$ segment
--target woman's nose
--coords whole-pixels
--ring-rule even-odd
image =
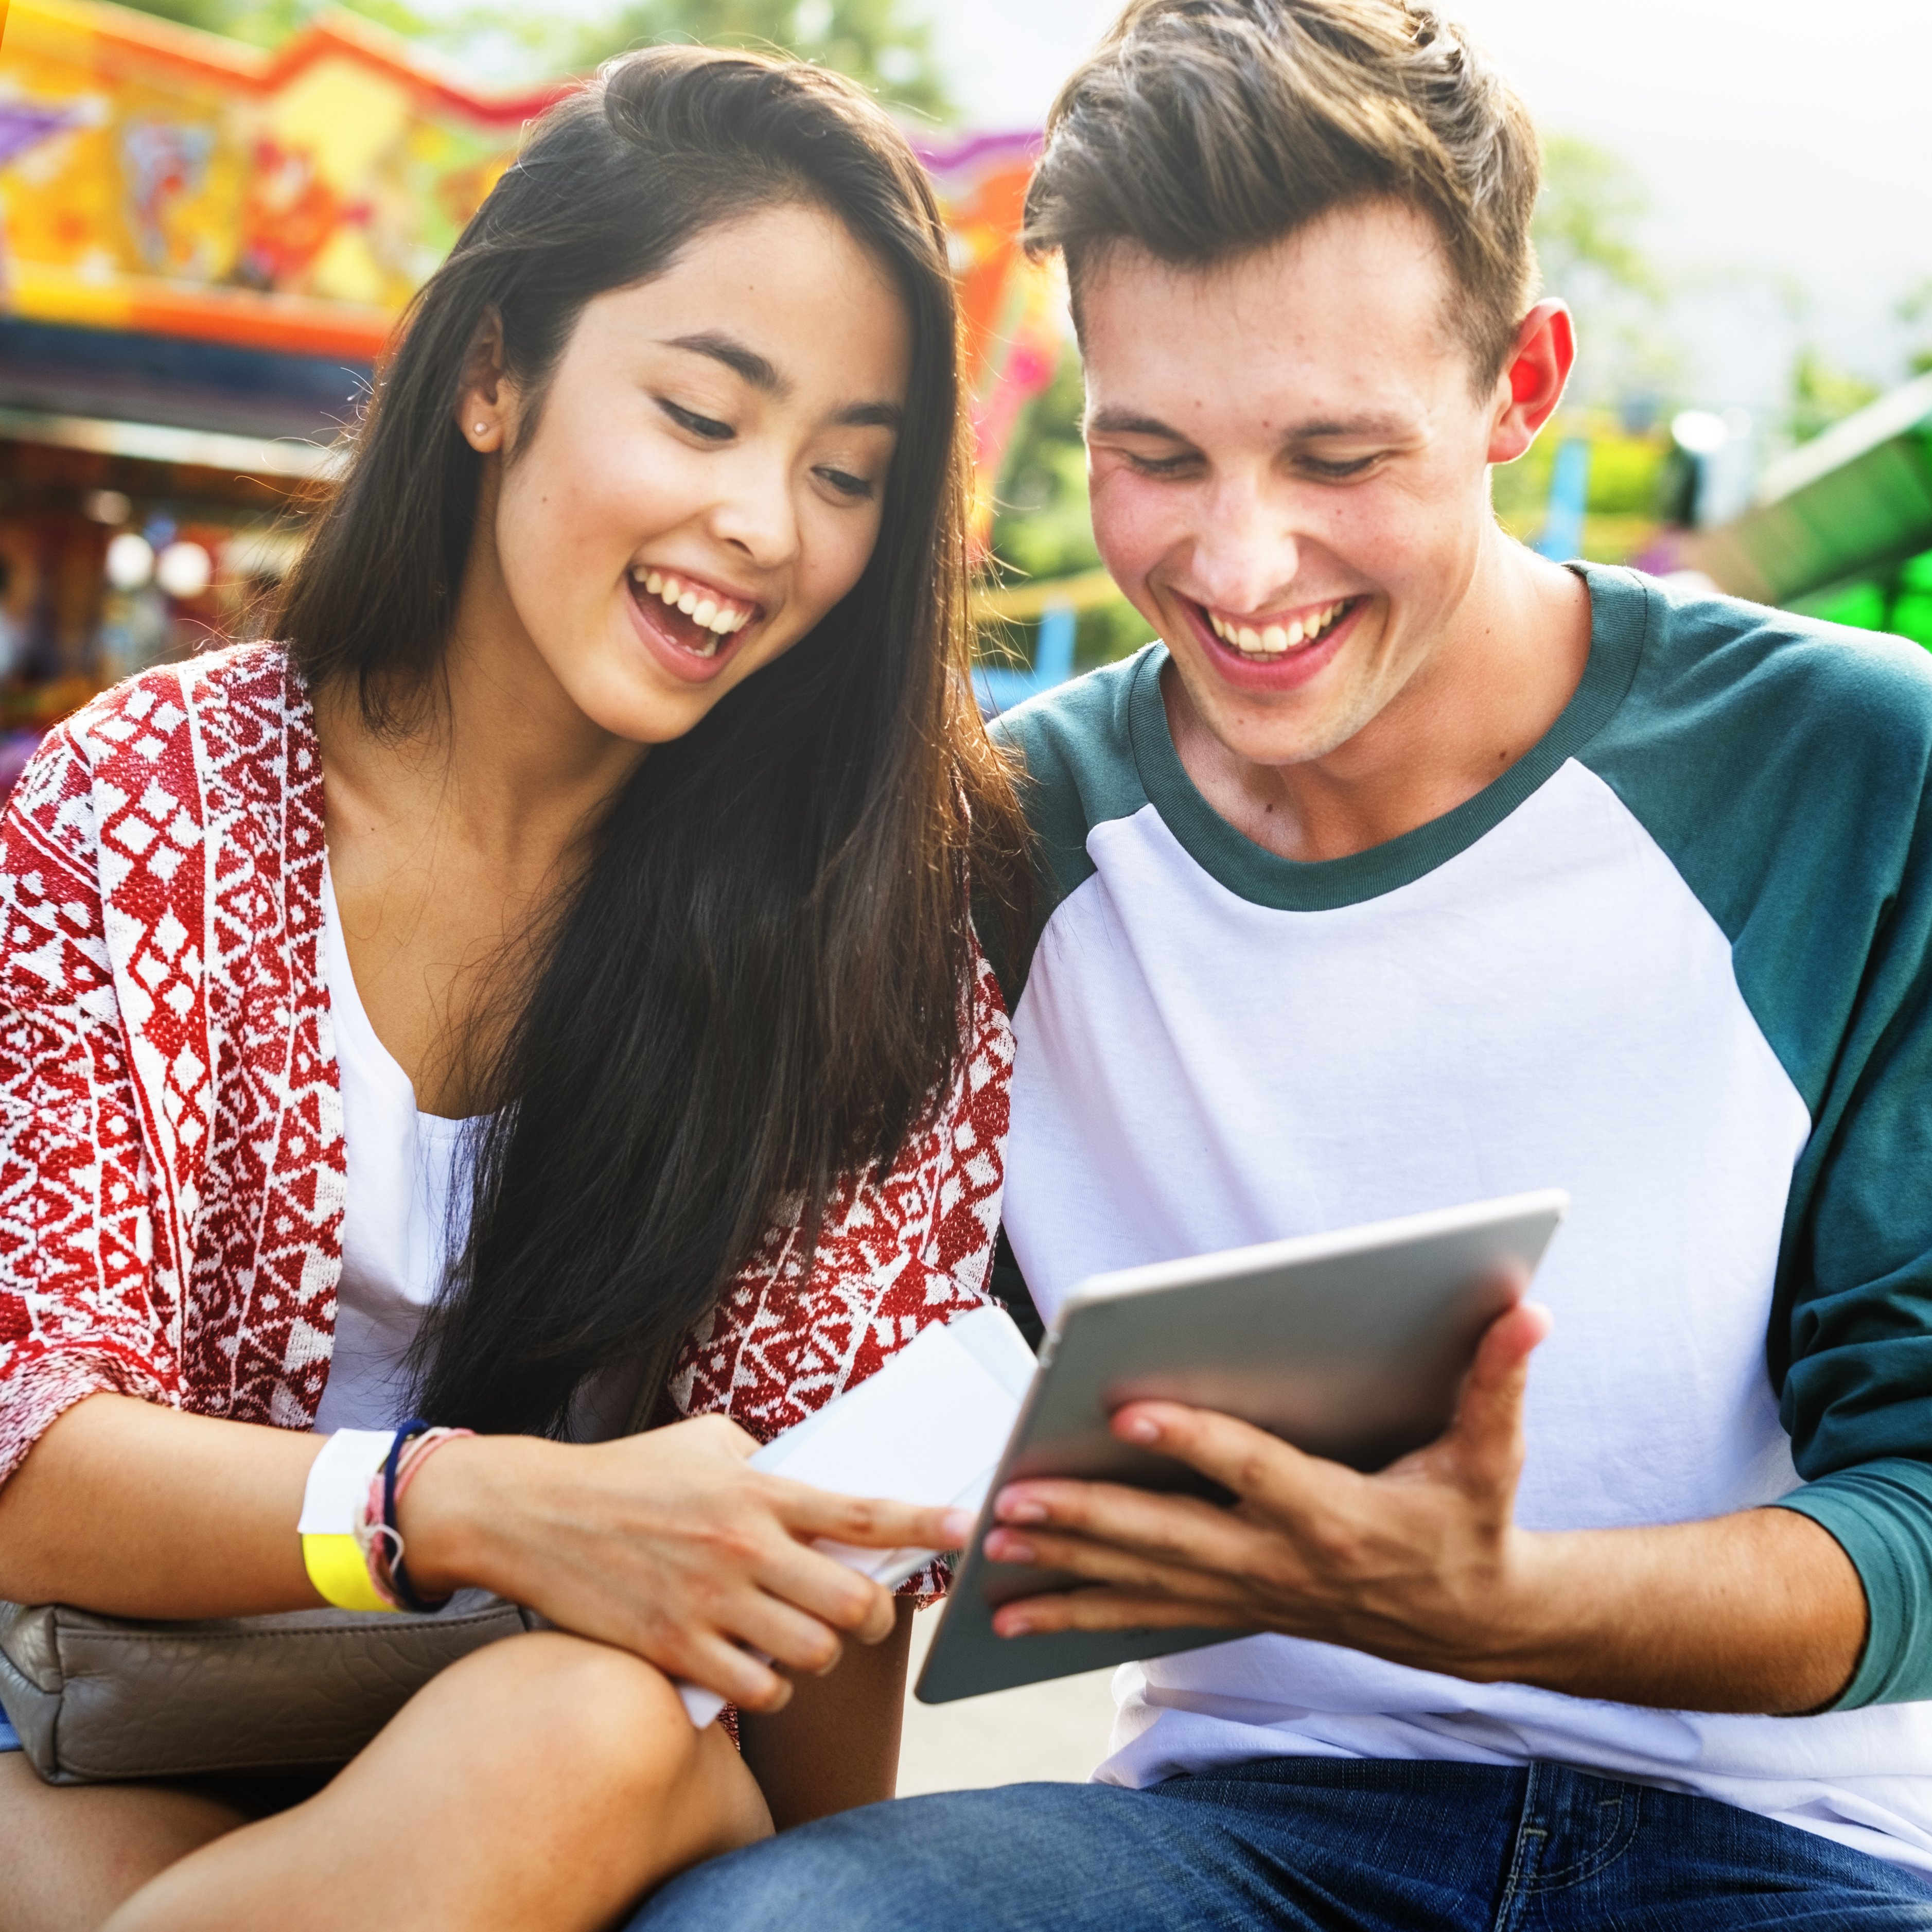
[[[789,472],[778,464],[743,465],[733,477],[730,490],[718,502],[711,516],[714,532],[722,541],[740,549],[761,568],[776,568],[793,561],[799,546],[799,524]]]

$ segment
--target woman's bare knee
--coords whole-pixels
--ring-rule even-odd
[[[696,1732],[663,1674],[628,1654],[557,1632],[514,1637],[464,1659],[427,1684],[364,1752],[313,1800],[236,1834],[166,1872],[112,1919],[112,1932],[250,1932],[273,1918],[285,1932],[305,1932],[379,1918],[436,1932],[583,1932],[608,1922],[632,1898],[691,1863],[768,1833],[770,1821],[754,1781],[721,1732]]]
[[[425,1726],[472,1737],[478,1745],[514,1738],[519,1777],[531,1777],[550,1769],[579,1779],[586,1774],[657,1786],[680,1778],[689,1768],[698,1739],[673,1685],[656,1668],[626,1652],[560,1632],[544,1631],[509,1640],[466,1658],[425,1687],[391,1728],[396,1742]]]
[[[22,1754],[11,1752],[0,1757],[0,1932],[94,1932],[114,1909],[158,1874],[245,1821],[235,1808],[188,1787],[129,1785],[51,1786],[43,1783]]]

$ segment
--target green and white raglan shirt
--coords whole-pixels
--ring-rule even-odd
[[[1932,1871],[1932,658],[1913,646],[1720,598],[1684,598],[1630,572],[1592,568],[1592,652],[1580,687],[1543,742],[1494,784],[1444,818],[1378,848],[1330,862],[1285,862],[1250,843],[1206,805],[1176,757],[1162,704],[1159,645],[1020,707],[998,729],[1024,757],[1041,855],[1042,929],[1018,998],[1004,1222],[1018,1263],[1045,1315],[1088,1274],[1558,1185],[1574,1199],[1537,1282],[1556,1321],[1532,1364],[1518,1520],[1533,1529],[1670,1523],[1780,1501],[1828,1528],[1864,1580],[1870,1632],[1852,1683],[1831,1712],[1796,1719],[1646,1709],[1420,1672],[1337,1647],[1265,1636],[1126,1667],[1107,1780],[1134,1786],[1244,1759],[1308,1754],[1514,1763],[1542,1757],[1704,1794]]]

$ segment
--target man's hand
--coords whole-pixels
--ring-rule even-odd
[[[1546,1310],[1521,1302],[1490,1325],[1471,1365],[1451,1428],[1436,1442],[1371,1477],[1304,1453],[1261,1430],[1226,1416],[1163,1401],[1131,1403],[1112,1418],[1119,1438],[1184,1461],[1234,1494],[1232,1508],[1112,1485],[1033,1480],[1004,1490],[986,1552],[996,1561],[1036,1563],[1090,1579],[1093,1586],[1008,1604],[994,1618],[999,1633],[1192,1625],[1267,1629],[1361,1648],[1426,1667],[1442,1669],[1445,1645],[1464,1660],[1479,1658],[1494,1641],[1498,1601],[1507,1594],[1520,1540],[1512,1513],[1523,1451],[1521,1412],[1529,1356],[1550,1326]]]
[[[994,1561],[1038,1564],[1086,1580],[1064,1592],[1015,1600],[995,1613],[1000,1634],[1202,1626],[1268,1630],[1333,1643],[1475,1682],[1520,1681],[1594,1698],[1712,1711],[1803,1712],[1828,1704],[1851,1676],[1864,1641],[1866,1606],[1856,1570],[1830,1534],[1805,1517],[1768,1508],[1699,1523],[1602,1531],[1534,1534],[1515,1526],[1513,1505],[1523,1454],[1522,1410],[1531,1354],[1551,1325],[1547,1311],[1523,1302],[1496,1319],[1478,1347],[1450,1427],[1438,1441],[1372,1477],[1309,1455],[1235,1419],[1168,1402],[1136,1402],[1112,1418],[1118,1436],[1185,1462],[1234,1494],[1231,1507],[1101,1484],[1028,1480],[1001,1492],[984,1550]]]

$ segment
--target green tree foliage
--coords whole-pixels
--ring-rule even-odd
[[[1546,292],[1564,297],[1576,314],[1580,341],[1579,368],[1571,392],[1576,400],[1628,408],[1670,393],[1679,380],[1680,352],[1669,333],[1664,315],[1668,292],[1664,279],[1643,250],[1640,236],[1652,204],[1642,181],[1620,156],[1590,142],[1564,135],[1551,135],[1544,142],[1544,182],[1534,220],[1534,238]]]
[[[1792,442],[1802,443],[1875,400],[1881,392],[1880,386],[1856,374],[1833,368],[1814,345],[1806,344],[1799,347],[1792,367],[1786,428]]]
[[[1084,399],[1084,382],[1077,354],[1070,344],[1063,351],[1052,384],[1029,403],[1014,435],[1001,477],[992,543],[996,571],[1012,581],[1048,580],[1094,571],[1101,563],[1089,518],[1085,452],[1082,425]],[[1145,642],[1150,634],[1145,621],[1123,597],[1080,613],[1076,634],[1076,661],[1082,668],[1123,656]],[[1031,657],[1030,627],[1012,626],[983,642]]]
[[[144,12],[266,46],[274,46],[332,3],[460,58],[466,46],[484,40],[518,49],[530,77],[586,69],[626,49],[668,40],[784,50],[852,76],[895,107],[924,118],[944,121],[953,112],[938,68],[928,22],[908,12],[903,0],[616,0],[611,11],[587,22],[489,0],[457,10],[419,13],[405,0],[125,0]]]
[[[1910,374],[1914,376],[1932,372],[1932,278],[1928,278],[1909,292],[1896,305],[1898,318],[1925,338],[1907,352],[1907,366]]]
[[[1640,180],[1619,156],[1571,136],[1554,135],[1544,140],[1544,183],[1535,215],[1533,236],[1547,285],[1556,293],[1598,283],[1658,301],[1663,292],[1660,278],[1636,240],[1636,232],[1651,212],[1651,198]]]
[[[267,48],[277,46],[323,9],[325,0],[122,0],[137,9],[183,25],[225,35]],[[400,0],[350,0],[349,10],[409,38],[438,38],[430,24]]]
[[[630,47],[666,40],[692,40],[713,45],[777,48],[816,62],[856,79],[893,106],[938,121],[953,112],[936,64],[928,23],[908,14],[900,0],[629,0],[615,14],[582,31],[575,65],[587,65]]]

